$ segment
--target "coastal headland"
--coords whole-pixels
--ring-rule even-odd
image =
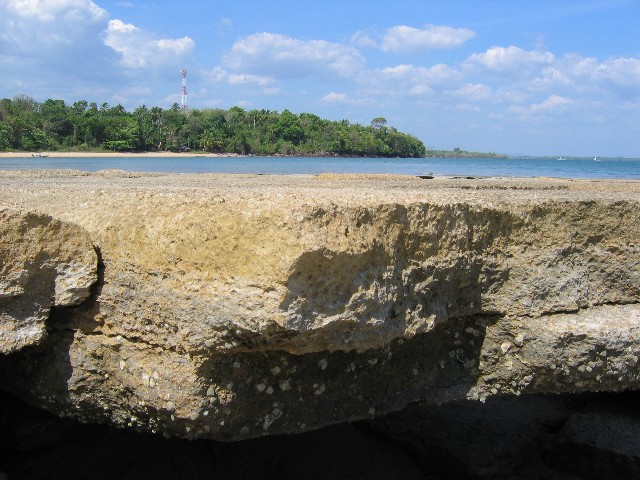
[[[436,178],[384,175],[296,175],[152,174],[109,170],[94,172],[54,170],[0,172],[0,381],[4,390],[57,415],[179,437],[234,440],[317,429],[335,423],[375,417],[417,402],[432,403],[534,394],[632,390],[640,389],[640,182],[544,179]]]

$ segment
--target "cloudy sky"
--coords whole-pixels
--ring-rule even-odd
[[[428,147],[490,151],[513,154],[640,156],[640,0],[523,1],[335,0],[308,2],[285,0],[181,1],[147,0],[0,0],[0,98],[26,93],[40,101],[59,97],[70,103],[80,99],[134,108],[141,104],[166,108],[180,100],[181,68],[187,68],[190,108],[232,107],[312,112],[326,118],[369,124],[373,117],[384,116],[390,125],[421,138]]]

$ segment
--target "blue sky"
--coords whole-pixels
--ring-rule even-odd
[[[373,117],[384,116],[390,125],[421,138],[429,148],[447,149],[460,148],[513,154],[627,156],[640,157],[640,0],[556,1],[465,1],[371,0],[306,2],[285,0],[256,1],[64,0],[0,0],[0,97],[28,94],[41,101],[50,98],[119,103],[130,109],[142,104],[165,107],[180,101],[180,68],[187,68],[190,108],[240,107],[315,113],[326,118],[369,124]]]

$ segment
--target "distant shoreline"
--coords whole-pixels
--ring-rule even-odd
[[[39,158],[136,158],[154,157],[217,158],[235,158],[258,157],[285,157],[318,158],[334,157],[341,158],[427,158],[448,158],[453,159],[476,158],[508,158],[508,157],[494,154],[460,155],[453,155],[449,154],[435,155],[429,154],[423,157],[379,157],[362,155],[330,155],[322,154],[312,155],[308,154],[288,155],[277,154],[273,155],[257,155],[253,154],[245,155],[234,153],[179,152],[68,152],[55,151],[57,152],[42,152],[44,156]],[[35,154],[42,154],[39,152],[0,152],[0,158],[38,158]]]
[[[139,158],[148,157],[210,157],[214,158],[239,157],[244,157],[242,155],[231,153],[191,153],[183,152],[179,153],[173,152],[43,152],[49,158],[120,158],[135,157]],[[33,158],[33,152],[0,152],[0,158]]]
[[[245,155],[234,153],[177,152],[158,151],[142,152],[66,152],[56,151],[54,152],[41,152],[49,158],[165,158],[172,157],[195,158],[234,158],[269,157],[264,155]],[[483,154],[477,151],[478,155],[436,155],[428,154],[424,157],[404,157],[402,158],[426,159],[435,158],[458,159],[479,158],[496,159],[526,160],[531,158],[557,160],[557,156],[511,156],[491,154]],[[32,155],[42,153],[40,152],[0,152],[0,158],[39,158]],[[298,157],[319,158],[334,157],[334,155],[276,155],[272,157]],[[617,157],[601,156],[598,160],[638,160],[638,157]],[[341,158],[390,158],[388,157],[375,157],[346,155],[347,156],[335,156]],[[562,158],[568,160],[590,159],[590,157],[570,156]]]

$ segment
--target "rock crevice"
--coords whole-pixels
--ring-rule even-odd
[[[47,215],[0,208],[0,354],[12,353],[30,345],[34,345],[42,341],[46,335],[46,324],[51,308],[77,305],[89,298],[91,286],[97,281],[97,258],[88,233],[78,226],[55,220]]]

